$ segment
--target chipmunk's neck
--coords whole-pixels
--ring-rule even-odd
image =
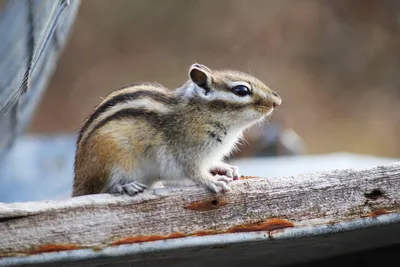
[[[175,124],[174,127],[167,127],[178,131],[171,136],[179,136],[179,141],[181,146],[185,146],[188,150],[191,150],[199,156],[199,160],[203,160],[213,162],[220,160],[225,156],[229,155],[230,153],[236,146],[237,141],[242,137],[242,129],[236,127],[229,122],[224,120],[217,114],[210,114],[210,110],[203,107],[201,102],[188,101],[185,105],[179,106],[174,119],[170,122]],[[207,158],[202,159],[201,155],[203,155]]]

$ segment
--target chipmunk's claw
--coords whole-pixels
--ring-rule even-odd
[[[232,178],[232,180],[238,180],[240,176],[239,175],[238,167],[229,165],[224,163],[221,163],[217,165],[212,167],[211,170],[210,170],[213,175],[221,175],[226,176],[230,178]]]
[[[222,175],[216,174],[218,175],[213,176],[211,180],[206,184],[207,188],[214,193],[224,193],[230,191],[231,189],[228,185],[228,183],[232,181],[233,179],[229,177]]]
[[[147,187],[147,186],[138,182],[129,182],[131,183],[123,184],[116,184],[110,187],[111,188],[107,191],[110,193],[115,194],[126,194],[130,196],[133,196],[139,193],[142,193]]]

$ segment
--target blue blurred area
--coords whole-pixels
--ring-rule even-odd
[[[69,197],[72,191],[73,168],[73,164],[75,149],[75,135],[59,135],[54,137],[44,136],[27,136],[19,138],[5,160],[0,166],[1,171],[0,180],[0,202],[17,202],[37,200],[57,199],[62,198]]]

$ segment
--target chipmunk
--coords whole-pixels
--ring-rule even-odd
[[[141,83],[113,91],[97,106],[81,127],[78,138],[74,166],[75,175],[72,196],[102,193],[135,195],[143,191],[160,179],[169,182],[185,179],[204,186],[214,193],[226,192],[230,190],[229,182],[239,178],[238,168],[224,163],[223,158],[229,155],[235,148],[245,129],[269,116],[277,106],[281,105],[281,97],[258,79],[248,74],[232,70],[212,70],[204,65],[196,63],[190,66],[188,74],[189,78],[186,83],[174,90],[170,90],[159,84]]]

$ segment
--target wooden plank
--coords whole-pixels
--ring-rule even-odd
[[[98,250],[118,245],[159,240],[227,233],[262,231],[273,237],[277,233],[298,227],[325,225],[400,212],[400,163],[393,163],[362,170],[339,170],[284,177],[246,177],[231,183],[232,191],[225,194],[215,195],[200,187],[196,186],[181,188],[166,188],[151,190],[132,198],[125,196],[118,197],[105,194],[72,198],[65,200],[0,204],[0,257],[21,256],[54,251],[73,250],[83,248]]]

